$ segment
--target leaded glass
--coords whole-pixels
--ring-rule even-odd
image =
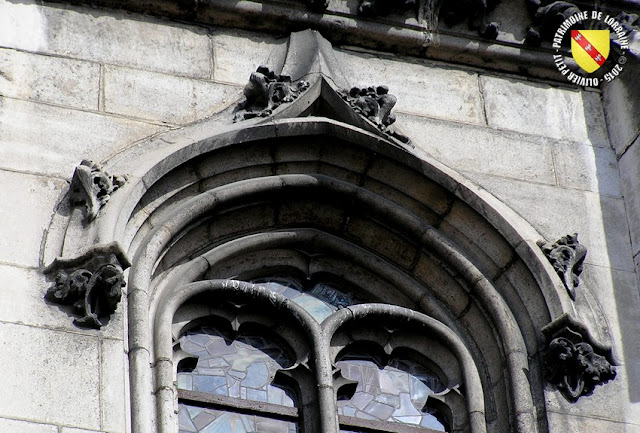
[[[191,332],[180,338],[180,345],[183,351],[197,358],[197,365],[192,372],[179,372],[177,376],[178,388],[218,395],[294,407],[295,403],[290,394],[272,384],[275,373],[280,369],[290,367],[293,363],[283,350],[268,339],[258,336],[241,336],[231,341],[212,328],[205,328],[195,332]]]
[[[287,278],[269,278],[271,279],[254,280],[253,282],[259,284],[276,293],[280,293],[305,309],[314,319],[320,323],[339,308],[340,308],[360,302],[354,296],[348,293],[341,291],[323,283],[316,283],[309,291],[303,291],[299,284],[294,280]]]
[[[428,408],[426,402],[429,395],[443,390],[443,386],[439,379],[421,365],[411,360],[399,359],[393,359],[381,369],[374,360],[366,355],[362,355],[355,359],[348,359],[339,361],[335,364],[340,368],[344,377],[357,382],[357,387],[353,396],[348,400],[338,400],[338,414],[364,419],[392,422],[397,422],[430,428],[437,431],[446,431],[445,425],[434,415],[435,411]]]
[[[297,428],[296,423],[287,421],[273,419],[256,415],[238,413],[194,406],[181,403],[179,406],[178,421],[179,425],[179,433],[252,433],[256,432],[265,433],[297,433]]]

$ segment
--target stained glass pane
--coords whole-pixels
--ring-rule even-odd
[[[179,388],[218,395],[270,403],[293,407],[295,403],[290,393],[271,384],[276,372],[280,369],[291,366],[292,362],[283,350],[267,339],[259,336],[242,336],[232,341],[226,338],[211,327],[183,335],[180,340],[180,346],[185,352],[198,358],[196,368],[190,372],[178,372],[177,383]]]
[[[294,422],[272,419],[255,415],[245,414],[198,407],[180,403],[178,416],[179,424],[179,433],[251,433],[255,432],[266,433],[297,433],[297,426]]]
[[[418,363],[408,360],[393,359],[381,369],[373,360],[364,355],[357,359],[342,360],[336,363],[341,370],[344,377],[357,382],[357,388],[351,399],[338,401],[338,414],[364,419],[392,422],[397,422],[430,428],[437,431],[447,431],[445,427],[425,404],[429,395],[443,390],[443,386],[439,379]]]
[[[252,281],[276,293],[280,293],[305,309],[315,319],[320,323],[327,317],[339,308],[360,302],[350,294],[343,292],[323,283],[317,283],[310,291],[303,291],[301,287],[294,280],[285,278],[271,278]]]

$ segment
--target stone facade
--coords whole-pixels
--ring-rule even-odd
[[[162,340],[154,327],[158,307],[173,302],[163,284],[235,277],[257,263],[268,266],[272,257],[255,251],[234,263],[227,257],[185,277],[186,264],[196,269],[206,252],[236,236],[297,229],[313,248],[328,248],[329,240],[301,231],[310,228],[348,239],[372,257],[341,269],[336,258],[314,265],[379,289],[368,296],[437,318],[468,340],[485,396],[479,424],[471,417],[458,431],[520,432],[640,432],[640,217],[640,104],[638,59],[630,54],[625,73],[601,89],[575,88],[557,73],[545,48],[525,48],[529,12],[505,2],[479,14],[434,20],[426,1],[404,2],[394,10],[385,2],[336,1],[322,2],[241,2],[238,9],[215,0],[197,11],[165,1],[139,3],[110,1],[64,3],[0,0],[0,219],[5,223],[0,231],[0,366],[0,431],[11,433],[144,433],[173,431],[164,414],[173,412],[176,396]],[[123,298],[90,327],[74,325],[77,313],[45,296],[55,282],[50,265],[88,257],[112,242],[124,276]],[[551,341],[602,357],[602,384],[590,382],[592,392],[571,399],[544,372]],[[268,106],[269,112],[236,120],[251,76],[263,64],[279,75],[275,82],[308,83],[295,89],[295,96]],[[70,200],[74,171],[84,159],[94,161],[110,174],[104,178],[127,177],[92,213]],[[587,249],[573,296],[538,246],[577,232]],[[248,213],[210,208],[214,221],[193,217],[202,210],[186,206],[199,194],[244,180],[281,175],[279,184],[248,185],[238,193]],[[497,290],[523,342],[511,347],[495,323],[475,288],[480,279]],[[400,277],[391,284],[376,282],[375,269],[390,264],[433,292],[447,313],[439,313],[429,298],[401,291]],[[277,252],[285,263],[294,263],[304,248],[279,240]],[[531,390],[527,417],[511,412],[519,389]],[[320,207],[302,175],[318,176]],[[370,211],[343,215],[356,195]],[[253,188],[261,188],[278,199],[261,205]],[[440,243],[426,239],[427,225],[450,241]],[[369,100],[347,102],[351,88],[359,89]],[[174,226],[165,225],[179,211],[190,214]],[[638,14],[638,6],[629,0],[620,5]],[[307,27],[319,30],[313,35],[292,32]],[[456,254],[445,255],[445,245],[456,245]],[[296,144],[298,136],[321,137]],[[366,202],[367,193],[385,198]],[[467,409],[476,394],[467,392]],[[148,381],[148,389],[131,381]],[[224,189],[216,200],[225,203]]]

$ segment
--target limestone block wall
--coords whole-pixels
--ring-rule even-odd
[[[67,314],[42,299],[49,284],[42,274],[42,250],[56,205],[64,199],[74,167],[83,159],[106,162],[125,149],[139,145],[144,139],[201,119],[237,102],[249,75],[283,39],[234,29],[198,27],[116,11],[57,5],[43,6],[31,0],[0,0],[0,222],[0,367],[0,431],[14,433],[123,433],[129,430],[125,305],[122,301],[110,323],[100,331],[78,329]],[[603,102],[600,92],[574,89],[561,82],[528,81],[523,77],[347,47],[335,47],[346,77],[355,85],[386,84],[399,99],[395,109],[398,128],[411,137],[418,155],[429,155],[464,174],[518,212],[549,241],[576,231],[589,250],[582,279],[604,312],[619,363],[617,379],[572,405],[551,389],[546,395],[551,432],[593,431],[640,432],[640,304],[634,257],[638,258],[638,222],[628,210],[637,207],[625,192],[636,188],[638,137],[631,132],[622,138],[612,100],[624,108],[628,97],[610,91]],[[630,83],[619,92],[634,93]]]

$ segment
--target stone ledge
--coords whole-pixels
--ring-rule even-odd
[[[467,33],[455,34],[447,28],[437,34],[436,43],[432,43],[432,32],[425,27],[411,23],[363,19],[357,16],[329,11],[322,13],[313,12],[302,5],[290,5],[266,4],[256,1],[233,2],[220,0],[207,2],[159,0],[150,0],[143,2],[132,2],[125,0],[53,0],[46,3],[64,3],[126,10],[200,25],[231,27],[242,29],[275,33],[281,35],[304,28],[312,28],[320,31],[335,45],[343,44],[423,57],[552,80],[566,83],[565,78],[558,73],[553,62],[552,51],[545,49],[530,49],[523,44],[485,39]]]

